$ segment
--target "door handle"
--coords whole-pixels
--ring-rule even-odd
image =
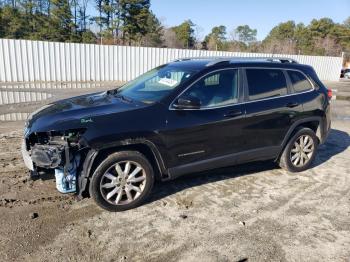
[[[287,103],[286,107],[292,108],[295,107],[296,107],[300,104],[296,102],[289,102],[291,103]]]
[[[224,117],[230,118],[235,117],[242,115],[242,111],[240,110],[232,110],[234,111],[230,111],[224,114]]]

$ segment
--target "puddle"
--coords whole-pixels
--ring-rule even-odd
[[[336,116],[335,118],[338,120],[349,121],[350,121],[350,116]]]
[[[102,88],[106,87],[106,88],[110,87],[111,88],[120,86],[120,83],[116,82],[25,82],[23,83],[0,83],[0,88],[3,89],[32,89],[30,90],[37,89],[77,89],[92,88],[90,89],[97,88]]]
[[[29,113],[8,113],[6,114],[0,114],[0,121],[23,121],[27,119],[29,115]]]
[[[45,100],[52,97],[52,94],[44,92],[39,92],[19,91],[0,91],[0,105],[11,104],[19,103],[32,102]]]

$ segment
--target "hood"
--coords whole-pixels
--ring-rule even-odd
[[[94,121],[94,118],[102,115],[118,113],[126,111],[138,109],[147,105],[134,101],[127,101],[110,94],[107,92],[100,92],[71,98],[58,101],[47,105],[39,109],[30,115],[26,124],[27,132],[43,132],[55,130],[64,130],[74,128],[85,127],[86,123]]]

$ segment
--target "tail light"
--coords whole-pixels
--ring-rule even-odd
[[[332,89],[327,89],[327,94],[329,101],[332,97]]]

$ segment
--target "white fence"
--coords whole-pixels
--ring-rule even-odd
[[[273,54],[230,52],[177,49],[120,46],[112,46],[85,44],[63,43],[36,41],[0,39],[0,82],[45,81],[123,81],[130,80],[147,71],[159,65],[181,57],[204,56],[223,56],[246,57],[271,56]],[[313,66],[321,80],[338,81],[343,60],[343,57],[328,57],[296,55],[284,55],[274,54],[274,56],[289,57],[295,59],[301,63]]]

